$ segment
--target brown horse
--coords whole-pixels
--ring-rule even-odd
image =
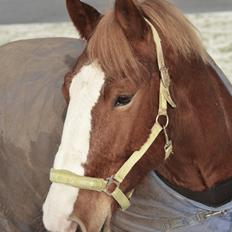
[[[195,199],[195,194],[202,194],[197,200],[207,205],[216,206],[229,202],[232,198],[231,184],[232,170],[232,99],[230,90],[219,77],[210,64],[210,59],[197,36],[194,28],[178,9],[164,0],[146,0],[141,3],[131,0],[116,0],[114,9],[103,16],[92,7],[77,0],[67,0],[67,6],[71,19],[83,38],[87,40],[87,45],[72,71],[66,75],[63,90],[66,99],[69,105],[60,146],[54,162],[54,169],[62,169],[81,176],[101,178],[103,180],[115,174],[129,158],[134,151],[139,150],[147,140],[158,113],[162,67],[158,66],[159,56],[149,21],[158,32],[161,41],[164,58],[172,80],[169,90],[172,98],[176,104],[176,109],[168,105],[169,124],[167,129],[159,134],[155,141],[135,165],[120,185],[120,189],[123,193],[127,193],[138,185],[151,170],[155,170],[162,179],[176,190]],[[91,191],[53,182],[51,186],[43,208],[45,227],[50,231],[76,231],[78,222],[83,231],[94,232],[99,231],[103,228],[108,231],[112,215],[118,207],[117,202],[110,196],[103,192]],[[171,138],[174,152],[165,158],[164,147]],[[218,194],[222,183],[229,185],[225,194]],[[205,199],[204,194],[214,194],[214,198]]]

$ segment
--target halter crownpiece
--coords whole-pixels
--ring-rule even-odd
[[[169,119],[167,111],[168,104],[175,108],[176,106],[174,102],[171,97],[169,89],[170,83],[170,78],[169,74],[168,69],[165,64],[161,40],[155,27],[146,19],[145,19],[148,24],[151,28],[154,40],[156,44],[157,57],[158,65],[161,77],[160,85],[159,98],[159,108],[155,123],[152,128],[149,137],[143,146],[137,151],[135,151],[116,173],[116,174],[107,179],[81,176],[66,170],[59,170],[51,169],[50,174],[50,181],[54,183],[63,184],[71,186],[82,189],[103,192],[112,197],[113,197],[120,206],[122,210],[126,210],[130,205],[130,198],[132,193],[125,194],[120,188],[121,183],[123,182],[125,178],[138,161],[141,159],[150,147],[161,132],[163,131],[165,136],[165,144],[164,148],[165,154],[165,161],[173,153],[173,149],[172,142],[168,137],[167,128],[169,123]],[[159,121],[160,117],[166,117],[166,125],[161,125]]]

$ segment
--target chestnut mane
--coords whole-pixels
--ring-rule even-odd
[[[110,78],[120,78],[125,77],[132,78],[137,78],[141,71],[141,63],[137,60],[129,42],[116,20],[113,11],[109,11],[100,21],[89,41],[87,49],[89,58],[91,61],[98,60],[101,66],[107,73]],[[172,57],[176,60],[181,56],[185,59],[191,60],[192,59],[200,59],[204,62],[207,62],[207,54],[198,36],[194,27],[184,15],[172,4],[164,0],[147,0],[138,5],[144,16],[147,17],[161,34],[161,38],[165,39],[164,43],[172,52]],[[114,73],[116,69],[118,73]]]

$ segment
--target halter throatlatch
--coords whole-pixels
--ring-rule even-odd
[[[126,162],[121,167],[116,174],[107,179],[82,176],[78,175],[66,170],[61,170],[51,169],[50,176],[50,181],[54,183],[64,184],[75,187],[81,189],[96,191],[105,193],[109,196],[113,197],[120,206],[122,210],[126,210],[130,205],[130,197],[131,193],[126,194],[121,191],[120,186],[123,181],[128,174],[138,161],[140,160],[150,147],[161,132],[163,131],[165,136],[165,144],[164,148],[165,154],[165,159],[169,158],[173,151],[172,141],[168,138],[167,128],[169,123],[169,119],[167,109],[168,104],[173,107],[177,107],[171,97],[169,89],[170,83],[170,78],[169,74],[168,69],[165,64],[161,40],[156,29],[154,27],[147,19],[145,19],[151,28],[153,35],[154,40],[156,44],[157,60],[161,78],[160,84],[159,99],[159,108],[155,123],[152,128],[149,137],[143,146],[139,150],[134,152]],[[166,121],[165,125],[161,125],[159,121],[160,117],[164,117]]]

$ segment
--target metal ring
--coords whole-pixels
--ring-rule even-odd
[[[156,118],[156,123],[160,124],[165,130],[168,126],[169,124],[169,116],[166,114],[158,114]],[[160,117],[165,117],[166,118],[166,122],[163,126],[159,121]]]

